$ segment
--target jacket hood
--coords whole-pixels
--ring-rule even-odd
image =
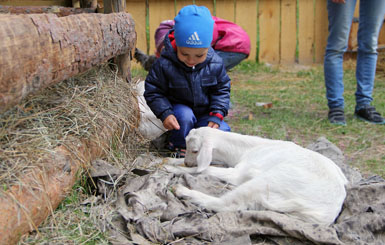
[[[164,39],[164,48],[162,51],[161,56],[170,60],[183,69],[183,70],[187,71],[191,71],[194,69],[192,68],[187,66],[177,58],[177,53],[174,49],[171,43],[169,36],[170,33],[174,32],[174,29],[171,29],[166,35]],[[208,63],[210,62],[213,57],[215,53],[214,49],[210,47],[209,47],[206,59],[205,61],[195,66],[195,70],[198,70],[203,67]]]

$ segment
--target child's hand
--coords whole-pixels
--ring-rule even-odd
[[[164,121],[163,120],[163,125],[166,129],[171,130],[176,129],[174,130],[179,130],[180,128],[180,126],[177,120],[174,115],[169,115],[169,117],[168,115]]]
[[[210,121],[208,124],[208,127],[216,129],[219,128],[219,125],[215,123]]]

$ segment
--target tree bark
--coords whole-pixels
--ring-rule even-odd
[[[114,58],[114,63],[117,65],[118,69],[118,74],[129,82],[130,82],[131,78],[131,74],[130,70],[131,64],[132,55],[131,50],[130,52],[118,56]],[[126,10],[126,0],[103,0],[104,6],[104,13],[107,14],[119,12],[125,12]]]
[[[76,14],[87,13],[96,13],[96,7],[92,8],[71,8],[67,7],[51,6],[1,6],[0,4],[0,14],[32,14],[51,13],[55,14],[60,17]]]
[[[70,191],[76,180],[76,176],[81,167],[81,162],[77,159],[73,157],[69,150],[63,147],[59,147],[55,151],[46,161],[46,165],[51,169],[47,173],[40,170],[34,170],[24,176],[20,184],[12,187],[6,192],[1,193],[0,204],[0,244],[16,244],[22,235],[30,231],[37,230],[38,226],[53,212],[64,198]]]
[[[135,48],[136,36],[134,22],[130,14],[126,13],[106,14],[95,14],[72,15],[60,18],[52,14],[28,15],[0,15],[0,69],[0,113],[15,105],[28,95],[89,69],[96,65],[103,63],[114,57],[129,53]]]
[[[7,191],[0,191],[0,245],[5,245],[16,244],[22,235],[37,229],[40,224],[54,211],[72,189],[78,177],[78,173],[82,170],[86,171],[87,166],[91,166],[91,162],[104,156],[103,147],[106,147],[112,136],[118,129],[119,125],[110,119],[108,126],[104,127],[98,135],[99,136],[89,140],[72,139],[72,143],[67,143],[66,147],[62,146],[57,147],[53,152],[45,157],[44,169],[31,168],[32,170],[21,178],[21,182],[17,185],[13,186]]]

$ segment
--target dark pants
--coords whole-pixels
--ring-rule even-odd
[[[174,104],[173,106],[174,114],[180,126],[180,130],[172,130],[170,135],[169,142],[173,144],[175,148],[176,147],[182,148],[186,148],[185,136],[186,137],[192,128],[197,128],[207,126],[209,122],[209,115],[198,116],[194,115],[193,110],[189,107],[185,105],[181,104]],[[229,126],[226,122],[222,121],[219,129],[225,131],[229,131],[231,130]]]

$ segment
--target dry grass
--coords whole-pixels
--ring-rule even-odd
[[[121,169],[130,169],[132,161],[141,153],[147,151],[148,143],[136,130],[138,122],[138,106],[134,89],[135,81],[129,84],[119,77],[108,65],[104,65],[55,85],[42,91],[38,94],[25,99],[23,103],[1,115],[0,116],[0,183],[2,187],[0,193],[19,183],[25,174],[34,169],[45,170],[44,161],[48,153],[52,153],[57,146],[65,144],[69,148],[73,147],[73,139],[91,140],[102,148],[104,160]],[[96,203],[84,205],[83,202],[89,197],[92,186],[86,173],[80,173],[80,178],[70,194],[41,226],[35,231],[21,239],[20,244],[109,244],[105,234],[107,224],[101,224],[100,220],[107,221],[113,218],[112,210],[113,196],[105,199],[95,207]],[[106,127],[111,127],[118,124],[118,129],[107,144],[103,132]]]
[[[42,168],[44,157],[58,146],[69,144],[73,138],[86,139],[92,138],[97,141],[103,128],[109,125],[113,122],[119,124],[120,130],[111,143],[103,149],[108,160],[113,163],[122,165],[132,158],[140,147],[141,138],[134,129],[138,119],[137,115],[138,111],[137,104],[131,85],[119,78],[107,65],[94,69],[86,73],[67,80],[44,90],[39,94],[28,98],[20,105],[0,115],[0,183],[4,190],[13,185],[27,172],[34,168]],[[118,154],[110,149],[120,150]]]

